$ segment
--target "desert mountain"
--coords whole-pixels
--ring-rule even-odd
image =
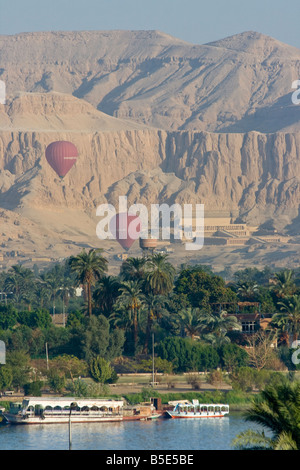
[[[12,36],[0,36],[0,79],[5,81],[8,95],[6,105],[0,105],[0,207],[3,226],[1,241],[3,252],[11,250],[61,256],[76,246],[97,246],[95,209],[100,203],[107,202],[117,205],[118,195],[127,195],[129,203],[203,203],[209,211],[228,212],[255,226],[268,223],[285,233],[297,233],[300,196],[300,108],[291,103],[291,83],[300,77],[300,50],[258,33],[247,32],[204,45],[193,45],[156,31],[94,31],[88,32],[25,33]],[[70,140],[77,146],[80,158],[61,182],[45,159],[45,147],[54,140]]]
[[[74,132],[79,131],[87,131],[91,132],[96,131],[107,132],[125,130],[132,130],[145,129],[145,126],[141,124],[114,118],[97,110],[90,104],[83,100],[77,99],[70,95],[54,92],[46,94],[44,93],[20,93],[6,106],[6,110],[0,114],[4,122],[0,124],[2,130],[18,130],[23,132],[28,131],[50,131],[65,130]]]
[[[63,92],[82,98],[104,113],[121,118],[125,118],[166,130],[199,130],[215,132],[245,132],[253,130],[262,132],[298,131],[300,127],[300,110],[291,104],[291,85],[300,75],[300,51],[267,36],[254,32],[247,32],[205,45],[193,45],[156,31],[93,31],[81,32],[26,33],[0,37],[0,78],[6,82],[9,96],[19,91],[36,92]]]

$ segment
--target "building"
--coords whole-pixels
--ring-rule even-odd
[[[249,244],[258,244],[279,243],[287,241],[287,237],[282,237],[278,235],[255,235],[259,227],[250,226],[246,223],[235,223],[233,218],[230,216],[225,216],[221,214],[217,215],[207,215],[204,219],[204,245],[227,246],[241,246]],[[195,217],[184,218],[183,216],[180,226],[182,230],[185,229],[185,240],[193,238],[197,235],[197,228],[200,228]]]

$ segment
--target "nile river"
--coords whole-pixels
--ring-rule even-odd
[[[72,424],[72,450],[79,450],[191,450],[232,450],[231,443],[238,433],[250,428],[257,429],[255,425],[245,422],[241,414],[232,412],[229,416],[219,419],[161,419],[149,421],[108,423]],[[38,425],[26,426],[0,425],[0,450],[68,450],[69,442],[68,425],[64,424]]]

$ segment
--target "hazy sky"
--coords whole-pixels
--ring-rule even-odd
[[[245,31],[253,30],[269,35],[289,44],[300,48],[299,20],[300,12],[300,0],[144,0],[47,0],[0,0],[0,34],[14,34],[20,32],[55,30],[102,30],[121,29],[125,30],[156,29],[190,42],[200,44]]]

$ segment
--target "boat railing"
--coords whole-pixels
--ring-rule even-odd
[[[218,404],[182,404],[178,403],[175,407],[173,411],[176,412],[180,414],[186,414],[190,413],[208,415],[225,414],[229,412],[229,407],[228,405]]]
[[[40,415],[49,416],[69,416],[70,412],[70,409],[41,409],[37,411],[35,410],[29,410],[25,410],[19,411],[18,415],[23,415],[25,414],[31,417]],[[90,410],[72,410],[71,413],[72,416],[89,416],[93,415],[102,416],[121,416],[121,411],[106,410],[106,411],[98,409],[99,410],[88,409]]]

